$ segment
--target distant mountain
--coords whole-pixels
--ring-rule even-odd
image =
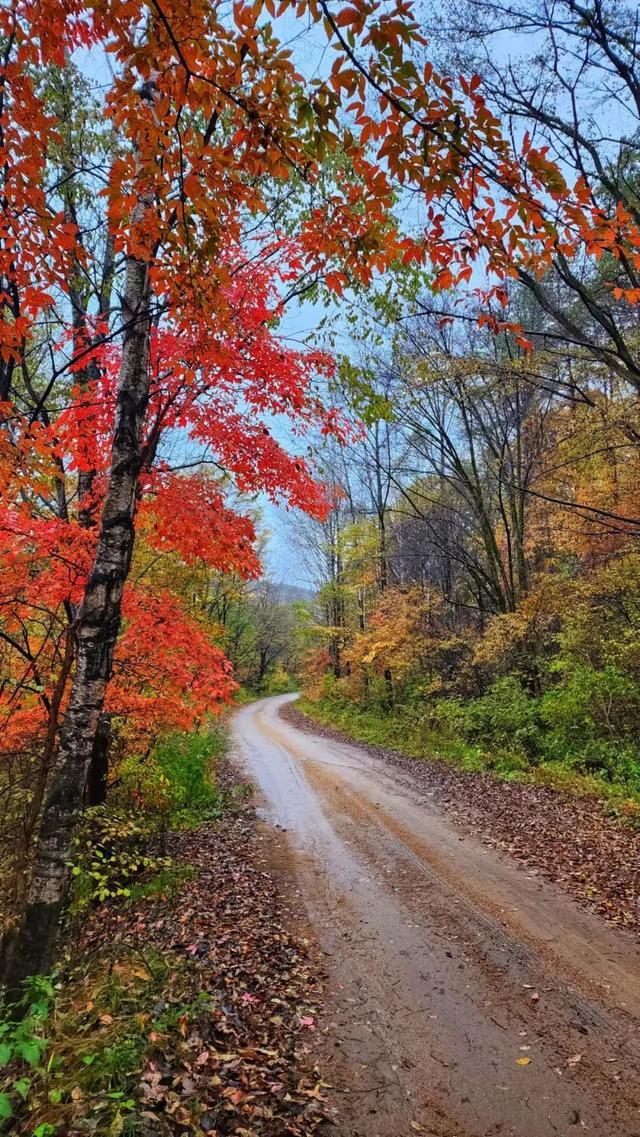
[[[268,598],[275,603],[288,604],[301,601],[307,602],[314,600],[316,593],[309,588],[265,577],[251,585],[251,590],[256,596],[260,595]]]
[[[314,590],[285,582],[274,582],[273,587],[278,593],[283,603],[292,603],[298,601],[310,601],[314,599],[315,595]]]

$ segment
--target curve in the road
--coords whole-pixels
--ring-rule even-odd
[[[327,956],[331,982],[330,1013],[338,1079],[342,1079],[344,1134],[366,1137],[402,1137],[421,1132],[438,1137],[572,1137],[579,1132],[599,1137],[640,1137],[640,1088],[637,1075],[640,980],[637,951],[630,939],[581,909],[566,895],[460,829],[401,773],[357,747],[302,733],[281,719],[278,712],[291,695],[254,702],[235,715],[235,751],[258,789],[263,815],[286,843],[285,854],[319,940]]]

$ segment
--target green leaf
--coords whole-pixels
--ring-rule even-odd
[[[13,1084],[13,1090],[20,1096],[23,1101],[26,1101],[31,1085],[30,1079],[25,1078],[17,1079]]]
[[[11,1118],[13,1114],[12,1104],[9,1096],[5,1093],[0,1093],[0,1119],[5,1120]]]
[[[46,1018],[49,1013],[49,1004],[43,1000],[32,1004],[30,1008],[31,1018]]]
[[[5,1066],[11,1058],[13,1052],[13,1048],[10,1044],[5,1042],[6,1043],[0,1043],[0,1067]]]
[[[43,1047],[42,1043],[35,1039],[26,1039],[17,1043],[15,1047],[15,1053],[30,1065],[34,1066],[38,1064],[41,1056],[41,1051]]]

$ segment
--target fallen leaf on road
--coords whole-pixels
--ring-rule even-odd
[[[516,1064],[520,1066],[525,1066],[531,1063],[532,1059],[529,1057],[520,1057],[516,1059]]]

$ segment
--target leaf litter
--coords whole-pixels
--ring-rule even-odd
[[[312,1050],[322,998],[321,965],[309,944],[290,930],[274,881],[264,866],[252,808],[245,802],[234,812],[225,814],[217,823],[169,836],[169,852],[175,864],[187,864],[195,871],[174,896],[145,899],[130,907],[104,906],[85,931],[81,949],[93,952],[122,943],[147,955],[158,953],[176,962],[154,1011],[138,1085],[137,1105],[144,1135],[152,1137],[194,1134],[212,1137],[307,1137],[332,1115],[325,1101],[325,1086],[314,1064]],[[88,1132],[81,1124],[69,1132]]]

